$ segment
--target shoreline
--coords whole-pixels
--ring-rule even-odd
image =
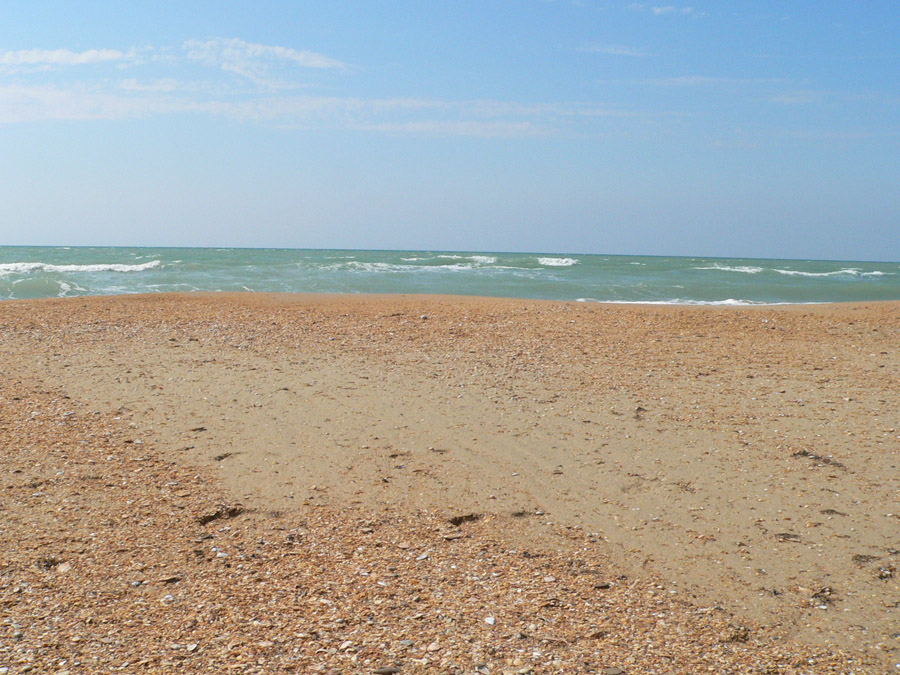
[[[190,293],[109,296],[0,303],[3,371],[105,416],[124,410],[135,441],[174,465],[200,467],[234,500],[258,511],[300,515],[333,508],[389,520],[405,513],[413,520],[472,515],[508,547],[518,540],[540,551],[562,546],[568,533],[600,559],[636,579],[658,579],[675,598],[696,607],[714,606],[778,639],[859,652],[888,663],[893,648],[891,602],[900,602],[896,576],[878,577],[897,563],[896,522],[889,515],[897,492],[898,435],[890,403],[900,369],[894,346],[900,338],[900,302],[775,306],[652,306],[449,296]]]
[[[801,309],[819,306],[830,307],[900,306],[900,298],[885,300],[821,301],[801,303],[790,302],[724,301],[692,301],[682,302],[660,301],[604,301],[588,299],[576,299],[568,300],[503,296],[418,293],[362,293],[258,291],[199,291],[186,291],[142,292],[114,294],[98,294],[33,298],[0,298],[0,306],[6,303],[18,303],[83,301],[93,298],[109,300],[120,298],[150,299],[155,297],[190,298],[268,298],[286,300],[292,299],[298,302],[357,298],[375,301],[400,298],[430,301],[501,301],[545,304],[550,303],[612,307],[628,307],[722,309],[761,309],[794,308]]]

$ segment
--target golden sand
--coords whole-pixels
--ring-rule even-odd
[[[444,297],[287,296],[249,295],[138,296],[0,303],[0,358],[4,481],[0,667],[100,672],[141,660],[143,672],[283,672],[560,672],[884,672],[900,661],[900,585],[894,568],[900,558],[900,407],[900,304],[721,309],[601,305]]]

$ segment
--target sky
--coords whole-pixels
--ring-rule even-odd
[[[900,4],[894,0],[863,2],[505,0],[287,1],[129,2],[9,0],[0,4],[0,245],[227,246],[512,251],[900,261]]]

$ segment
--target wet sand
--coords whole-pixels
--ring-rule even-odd
[[[723,309],[603,305],[441,297],[291,296],[249,295],[140,296],[0,303],[0,370],[19,395],[67,396],[85,414],[127,425],[128,447],[205,476],[229,503],[240,502],[248,513],[275,513],[287,518],[327,512],[366,520],[432,523],[469,515],[480,536],[510,550],[530,549],[585,563],[600,562],[625,577],[665,587],[665,595],[689,607],[721,613],[731,626],[752,625],[765,640],[857,654],[888,667],[900,659],[900,585],[894,569],[900,556],[900,407],[900,303]]]

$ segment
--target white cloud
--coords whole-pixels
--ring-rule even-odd
[[[31,69],[43,69],[111,62],[121,62],[135,57],[133,51],[128,52],[112,49],[93,49],[80,52],[76,52],[66,49],[47,50],[34,49],[30,50],[17,50],[0,52],[0,71],[6,72]]]
[[[126,79],[108,90],[99,86],[0,85],[0,124],[57,120],[95,120],[126,119],[175,114],[189,114],[227,118],[243,122],[262,123],[291,128],[335,128],[377,132],[484,137],[519,137],[555,134],[597,117],[619,117],[630,114],[593,105],[575,103],[527,104],[488,100],[450,101],[410,98],[371,98],[268,95],[235,100],[234,96],[211,96],[209,91],[167,80],[144,84]]]
[[[101,120],[134,118],[154,114],[174,112],[179,106],[182,111],[188,108],[185,103],[163,98],[146,98],[130,97],[83,85],[72,86],[64,88],[48,85],[9,85],[0,87],[0,124],[57,120]]]
[[[313,69],[342,69],[346,67],[342,62],[315,52],[296,50],[292,48],[251,43],[235,38],[214,38],[205,41],[193,40],[186,41],[183,46],[189,59],[239,75],[255,83],[270,86],[280,84],[272,79],[271,72],[273,66],[293,65],[297,67]]]
[[[616,56],[639,57],[645,57],[652,55],[644,49],[620,45],[598,44],[594,44],[581,49],[581,51]]]
[[[693,7],[686,7],[680,8],[673,6],[654,6],[651,10],[654,15],[679,14],[688,15],[696,13]]]
[[[673,5],[657,6],[649,6],[644,3],[633,2],[625,6],[627,10],[642,12],[650,11],[654,16],[677,15],[693,16],[697,17],[704,16],[703,12],[699,12],[693,7],[678,7]]]
[[[148,82],[141,82],[134,78],[123,80],[120,84],[121,89],[128,91],[141,92],[174,92],[184,87],[176,80],[171,78],[163,78]]]
[[[822,102],[826,92],[811,90],[794,90],[796,91],[786,92],[771,98],[771,102],[787,105],[807,105]]]
[[[679,76],[667,78],[651,79],[644,80],[637,82],[640,84],[646,84],[655,86],[672,87],[688,87],[705,86],[728,85],[754,85],[778,83],[784,82],[784,79],[774,78],[730,78],[695,75],[693,76]]]
[[[398,133],[492,137],[517,137],[568,132],[597,125],[592,119],[627,116],[633,113],[607,109],[601,105],[579,102],[534,103],[493,100],[441,100],[411,97],[379,98],[304,96],[296,94],[297,69],[344,69],[344,63],[317,53],[230,39],[191,40],[177,47],[155,47],[138,50],[42,51],[0,52],[0,67],[28,67],[21,82],[0,84],[0,124],[62,120],[130,119],[166,115],[195,115],[292,128],[345,129]],[[79,79],[41,76],[49,68],[88,63],[107,64],[107,72],[79,71]],[[638,55],[637,49],[599,44],[596,50],[619,55]],[[129,78],[111,76],[109,71],[125,64],[131,69]],[[241,80],[222,76],[222,72],[240,74]]]
[[[401,134],[428,135],[444,135],[499,138],[504,137],[516,137],[546,135],[549,131],[529,122],[517,122],[443,121],[432,120],[428,121],[405,122],[399,123],[364,124],[357,127],[359,130]]]

